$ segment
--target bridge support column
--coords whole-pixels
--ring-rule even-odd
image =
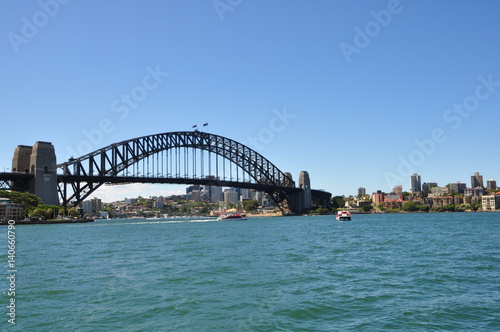
[[[307,171],[302,171],[299,176],[299,188],[304,189],[301,193],[301,199],[300,199],[302,207],[302,210],[306,210],[312,208],[312,196],[311,191],[310,180],[309,175]]]
[[[49,205],[59,205],[57,189],[57,177],[56,158],[54,146],[48,142],[43,142],[37,141],[33,147],[20,145],[16,148],[12,162],[12,171],[29,172],[35,176],[29,183],[29,192],[41,198],[43,203]]]

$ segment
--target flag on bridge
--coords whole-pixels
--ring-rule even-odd
[[[207,122],[202,125],[204,126],[208,126],[208,122]]]
[[[192,128],[197,128],[197,125],[193,125]]]

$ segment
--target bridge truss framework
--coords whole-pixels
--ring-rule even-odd
[[[56,166],[63,171],[58,176],[58,190],[62,206],[77,206],[103,184],[152,183],[196,184],[253,189],[267,193],[281,208],[284,201],[299,193],[303,190],[296,187],[290,175],[283,172],[259,153],[245,145],[225,137],[198,131],[188,131],[184,132],[172,132],[140,137],[116,143],[77,158],[71,158],[66,162]]]

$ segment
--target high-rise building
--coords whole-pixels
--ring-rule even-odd
[[[466,185],[465,183],[461,183],[458,181],[455,183],[450,183],[449,185],[451,192],[451,194],[463,194],[465,189],[466,189]]]
[[[94,198],[82,202],[82,206],[84,213],[88,214],[89,215],[94,215],[99,213],[99,212],[102,208],[102,203],[101,199],[94,197]]]
[[[396,195],[402,195],[403,193],[403,189],[402,185],[397,185],[399,186],[395,186],[393,189],[393,193]]]
[[[363,187],[359,187],[358,190],[358,196],[365,196],[366,194],[366,189]]]
[[[496,181],[493,179],[491,179],[487,181],[487,190],[495,190],[497,187]]]
[[[415,173],[411,176],[410,181],[410,189],[412,193],[414,193],[422,191],[421,180],[421,176]]]
[[[428,183],[423,183],[422,187],[422,191],[425,193],[429,193],[430,192],[432,187],[438,186],[439,185],[435,182],[430,182]]]
[[[200,190],[192,190],[190,193],[191,197],[191,201],[192,200],[195,202],[201,202],[202,200],[202,191]]]
[[[191,192],[195,190],[199,191],[201,190],[201,186],[199,185],[191,185],[186,188],[186,194],[190,194]]]
[[[224,201],[230,203],[237,203],[239,200],[239,196],[238,192],[234,191],[230,189],[226,189],[224,192]]]
[[[480,175],[479,172],[474,172],[474,174],[475,175],[471,176],[471,188],[478,188],[476,187],[484,188],[483,181],[483,176]]]
[[[218,186],[210,185],[206,185],[204,186],[207,197],[211,202],[218,202],[223,200],[223,196],[222,187]],[[219,178],[212,175],[208,175],[210,176],[206,176],[206,179],[212,181],[215,183],[219,182]]]

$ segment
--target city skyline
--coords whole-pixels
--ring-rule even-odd
[[[103,195],[102,197],[97,194],[91,196],[96,197],[107,203],[121,201],[127,198],[135,198],[140,196],[145,197],[158,197],[179,196],[186,195],[188,188],[197,187],[193,185],[191,186],[176,185],[180,188],[176,191],[164,192],[160,186],[157,191],[149,191],[143,194],[141,190],[136,191],[123,188],[123,192],[132,193],[135,194],[119,198],[116,193],[113,193],[109,196]],[[362,186],[356,189],[358,193],[344,193],[336,194],[332,193],[332,197],[337,196],[342,196],[346,197],[353,196],[359,196],[360,190],[364,189],[365,195],[370,196],[378,191],[388,193],[393,192],[393,188],[379,188],[372,190],[370,190]],[[459,183],[465,188],[475,189],[474,188],[471,183],[469,183],[458,180],[458,181],[447,182],[431,181],[421,181],[422,191],[425,191],[422,185],[429,184],[434,184],[440,187],[444,187],[449,185],[453,186]],[[225,189],[232,189],[228,187],[218,187],[201,185],[200,187],[221,188],[221,192]],[[405,190],[405,185],[399,185],[395,187],[401,187],[402,192],[406,192],[410,193],[411,189]],[[493,181],[496,189],[496,179],[488,179],[487,182]],[[407,188],[411,187],[412,176],[408,181],[409,184]],[[483,184],[483,188],[487,190],[493,190],[488,188],[487,185]],[[130,185],[123,185],[126,186],[134,186],[137,184],[132,184]],[[107,197],[116,197],[116,199],[110,199]],[[140,185],[147,186],[146,184],[138,184]],[[474,174],[477,174],[481,172],[474,172]],[[99,194],[99,191],[95,192]],[[161,186],[165,185],[157,185]]]
[[[388,191],[398,185],[409,191],[409,177],[415,173],[437,183],[469,182],[469,176],[478,170],[487,179],[499,179],[500,155],[491,152],[497,125],[500,121],[500,81],[498,37],[500,3],[492,0],[430,3],[410,1],[374,1],[370,3],[258,1],[215,7],[212,2],[193,4],[179,1],[138,3],[42,0],[38,2],[6,2],[0,15],[1,54],[3,58],[0,107],[4,110],[4,124],[0,169],[9,170],[16,145],[32,145],[37,141],[53,142],[58,163],[124,140],[159,133],[199,129],[243,143],[258,151],[284,172],[291,172],[296,182],[301,171],[309,171],[312,188],[323,189],[335,195],[355,195],[361,185],[369,193],[379,190]],[[137,195],[145,196],[183,192],[181,185],[134,185],[101,187],[95,194],[109,199]]]

